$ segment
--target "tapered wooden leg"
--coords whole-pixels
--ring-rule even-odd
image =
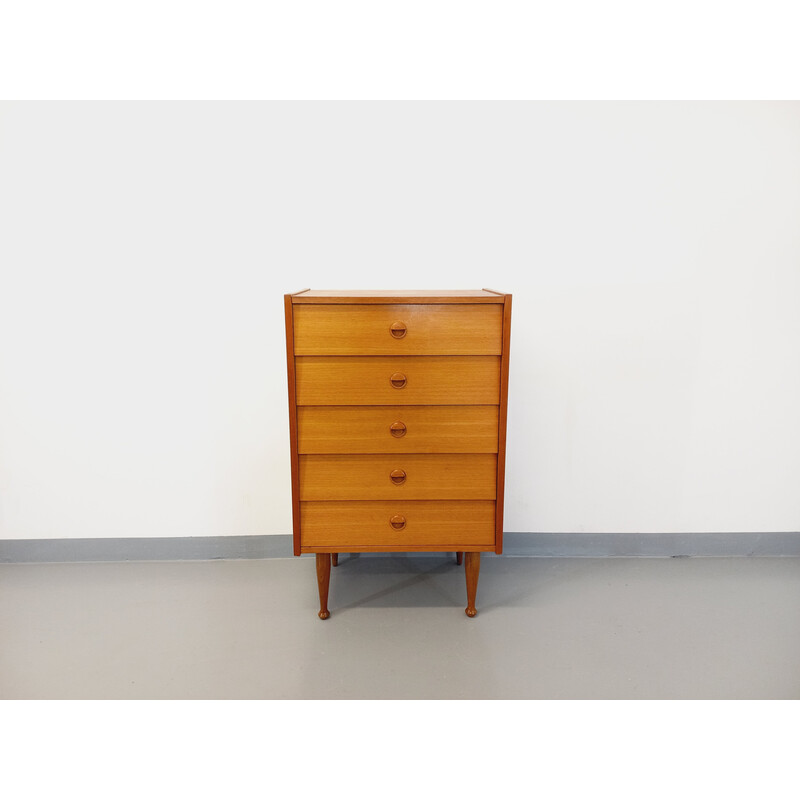
[[[337,568],[338,564],[338,553],[332,553],[331,556],[332,566]]]
[[[475,605],[480,565],[480,552],[466,552],[465,556],[465,566],[467,597],[467,605],[465,612],[468,617],[475,617],[477,613]]]
[[[329,618],[330,612],[327,606],[330,580],[331,566],[331,553],[316,553],[316,565],[320,602],[319,618],[323,620]]]
[[[456,557],[457,565],[462,565],[463,561],[463,552],[456,552]]]

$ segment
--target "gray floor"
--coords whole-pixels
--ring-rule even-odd
[[[484,556],[478,593],[478,618],[466,618],[463,569],[445,554],[434,556],[343,556],[332,576],[329,621],[318,620],[314,558],[214,561],[35,564],[0,564],[0,698],[421,698],[687,698],[800,698],[800,558],[564,559]]]

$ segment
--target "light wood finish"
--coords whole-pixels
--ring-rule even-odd
[[[304,290],[291,296],[294,304],[355,304],[359,303],[370,304],[405,303],[423,304],[430,303],[456,303],[465,304],[488,303],[503,303],[503,297],[490,290],[445,291],[431,290],[385,291],[387,290],[369,291],[358,290],[354,291]]]
[[[327,619],[331,616],[328,607],[328,599],[331,568],[331,555],[328,551],[327,553],[318,553],[316,556],[316,566],[320,604],[320,609],[318,616],[323,620]]]
[[[295,554],[316,553],[321,619],[329,616],[327,601],[331,567],[338,564],[338,552],[456,552],[456,562],[465,566],[468,617],[474,615],[481,552],[502,552],[502,539],[511,312],[511,296],[489,289],[470,291],[304,291],[285,297]]]
[[[498,355],[502,354],[503,304],[444,305],[430,304],[386,304],[382,305],[330,305],[319,307],[300,304],[294,311],[294,351],[297,356],[314,355]]]
[[[475,617],[477,613],[476,606],[476,597],[480,566],[480,552],[465,552],[465,568],[467,599],[467,605],[465,612],[468,617]]]
[[[422,552],[443,553],[447,551],[453,551],[455,547],[463,545],[452,542],[445,542],[427,545],[416,545],[406,544],[402,546],[392,545],[377,545],[372,543],[364,545],[347,545],[347,552],[352,553],[411,552]],[[304,544],[301,548],[301,554],[312,554],[326,552],[330,552],[332,546],[309,546]],[[495,553],[494,539],[491,544],[483,545],[469,545],[471,551]],[[340,545],[343,549],[345,544]]]
[[[296,448],[300,454],[353,453],[496,453],[498,444],[498,405],[474,406],[302,406],[297,409],[298,442]],[[404,436],[393,436],[392,427],[397,422],[405,426]]]
[[[297,405],[381,405],[418,404],[425,405],[448,404],[498,404],[500,399],[500,356],[374,356],[370,357],[298,356],[295,360],[296,388]],[[400,373],[408,378],[403,388],[395,388],[389,379],[396,373]]]
[[[442,551],[455,551],[453,544],[457,543],[466,547],[472,544],[493,545],[495,537],[495,501],[334,501],[301,503],[301,527],[303,544],[312,547],[325,547],[352,552],[352,547],[375,546],[390,546],[402,551],[408,545],[439,545]],[[396,517],[403,517],[404,525],[398,529],[391,521]]]
[[[300,500],[401,500],[495,499],[497,458],[495,454],[452,454],[434,455],[405,453],[396,455],[300,455]]]
[[[507,412],[510,354],[511,314],[512,295],[505,295],[504,301],[503,350],[501,361],[501,387],[499,409],[498,440],[498,458],[497,481],[496,552],[501,555],[503,548],[503,523],[505,472],[507,428]]]
[[[286,334],[288,392],[289,414],[289,429],[290,439],[292,500],[293,518],[293,553],[297,556],[301,554],[300,523],[300,515],[299,468],[297,412],[295,389],[295,362],[293,340],[293,316],[292,295],[286,294],[284,298]]]

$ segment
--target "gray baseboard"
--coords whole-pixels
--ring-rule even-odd
[[[748,557],[800,557],[800,532],[773,532],[766,533],[505,533],[504,555],[528,557]],[[242,536],[0,540],[0,563],[89,562],[291,558],[292,554],[292,537],[288,535],[260,536]],[[422,556],[437,554],[416,554]]]
[[[0,563],[29,562],[152,561],[239,559],[284,558],[292,557],[292,535],[255,535],[250,536],[111,538],[42,539],[26,540],[0,540]]]
[[[551,557],[744,557],[750,556],[771,557],[800,557],[800,532],[740,533],[705,533],[529,533],[505,534],[506,545],[503,551],[509,555]]]

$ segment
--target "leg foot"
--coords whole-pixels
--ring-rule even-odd
[[[462,565],[463,561],[463,552],[456,552],[456,561],[458,566]]]
[[[318,553],[316,556],[316,566],[320,603],[319,619],[325,620],[331,616],[327,606],[329,589],[331,566],[331,553]]]
[[[337,568],[338,564],[338,553],[332,553],[331,556],[332,566]]]
[[[475,605],[479,572],[480,568],[480,552],[465,552],[465,566],[467,597],[467,605],[465,612],[468,617],[475,617],[477,613]]]

